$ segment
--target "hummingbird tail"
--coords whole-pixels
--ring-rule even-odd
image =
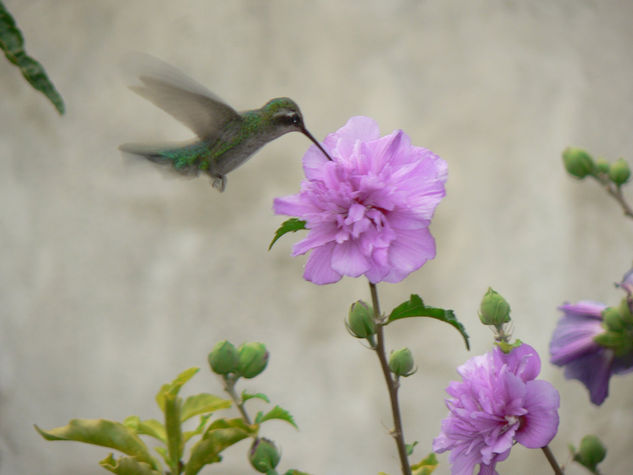
[[[192,146],[176,146],[173,144],[164,145],[133,143],[127,143],[119,146],[119,150],[125,153],[143,157],[148,160],[159,165],[168,166],[170,172],[175,172],[176,175],[191,177],[198,175],[205,167],[201,165],[200,157],[196,145]]]

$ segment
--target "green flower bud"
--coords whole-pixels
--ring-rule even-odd
[[[631,176],[631,172],[630,168],[628,164],[623,158],[619,158],[610,166],[609,171],[609,177],[615,184],[619,186],[627,182]]]
[[[239,360],[237,372],[244,378],[252,378],[260,374],[266,368],[269,356],[269,355],[264,344],[255,342],[242,344],[239,349]]]
[[[579,449],[574,455],[574,460],[586,467],[594,473],[598,464],[603,461],[606,456],[607,451],[606,449],[598,437],[593,435],[586,435],[581,441]]]
[[[588,175],[593,174],[595,169],[595,165],[591,156],[585,151],[578,148],[569,147],[564,150],[562,154],[564,165],[568,173],[580,179],[584,178]]]
[[[373,316],[373,309],[364,302],[359,300],[351,305],[348,316],[347,327],[352,335],[358,338],[368,338],[372,336],[376,333],[376,327]]]
[[[608,161],[603,157],[598,157],[595,162],[597,170],[601,173],[608,174],[609,172],[610,165]]]
[[[609,330],[613,330],[617,331],[622,329],[624,325],[623,324],[622,318],[619,312],[616,308],[608,307],[603,310],[601,314],[604,322],[604,327]]]
[[[253,443],[249,452],[249,461],[255,470],[261,473],[267,473],[275,469],[279,462],[281,457],[279,452],[272,441],[264,438],[257,438]]]
[[[627,297],[623,298],[618,309],[623,323],[627,328],[633,328],[633,315],[631,311],[631,308],[629,300],[631,297],[627,295]]]
[[[235,346],[226,340],[216,343],[216,345],[208,356],[208,360],[212,371],[217,374],[224,375],[236,372],[239,360],[238,351]]]
[[[402,348],[402,349],[394,351],[391,353],[389,361],[389,368],[395,375],[405,377],[409,376],[415,372],[413,369],[414,365],[414,361],[411,352],[408,348]]]
[[[489,287],[481,302],[480,307],[479,318],[484,325],[492,325],[499,327],[506,323],[510,322],[510,306],[508,303],[500,294]]]

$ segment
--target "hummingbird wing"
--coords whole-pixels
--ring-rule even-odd
[[[165,111],[192,130],[197,136],[206,141],[213,142],[219,137],[224,127],[228,122],[241,120],[239,113],[217,96],[203,86],[187,76],[176,68],[148,55],[141,55],[142,71],[139,78],[143,85],[129,87],[135,92]]]

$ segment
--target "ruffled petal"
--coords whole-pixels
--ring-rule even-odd
[[[333,270],[341,274],[353,277],[357,277],[368,271],[370,267],[368,259],[360,252],[357,244],[353,241],[347,241],[335,246],[332,254],[331,265]]]

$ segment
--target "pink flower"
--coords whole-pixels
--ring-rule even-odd
[[[433,441],[433,450],[439,453],[450,450],[451,474],[471,475],[478,463],[480,467],[479,474],[495,474],[495,464],[506,459],[515,441],[529,448],[538,448],[546,446],[556,434],[559,420],[557,410],[559,406],[559,394],[549,382],[535,379],[540,371],[540,358],[531,346],[524,344],[505,355],[498,347],[483,355],[473,357],[457,369],[463,382],[452,381],[446,391],[452,397],[445,401],[450,413],[443,421],[441,434]]]
[[[365,275],[372,283],[400,281],[435,256],[435,242],[428,228],[436,206],[445,195],[444,183],[447,177],[447,167],[445,161],[426,149],[411,145],[408,136],[400,130],[380,138],[378,125],[370,118],[360,116],[352,118],[338,131],[327,136],[323,144],[333,160],[329,160],[313,145],[302,158],[306,177],[298,194],[274,199],[274,213],[295,216],[305,221],[309,232],[306,238],[294,245],[292,254],[296,256],[311,251],[305,267],[304,278],[317,284],[335,283],[344,275],[355,277]]]

